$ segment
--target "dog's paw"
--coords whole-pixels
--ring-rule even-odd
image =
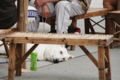
[[[68,59],[69,61],[69,59],[73,59],[75,57],[71,55],[70,56]]]

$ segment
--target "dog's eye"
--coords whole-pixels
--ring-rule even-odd
[[[61,52],[60,50],[60,54],[63,54],[62,50]]]

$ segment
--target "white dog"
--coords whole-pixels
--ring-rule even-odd
[[[64,45],[60,45],[50,44],[39,44],[33,52],[37,52],[37,60],[52,61],[50,62],[57,63],[69,60],[70,59],[74,58],[75,57],[69,54],[68,53],[68,52]],[[4,45],[0,46],[0,53],[6,53],[4,46],[2,46]],[[27,51],[34,45],[32,44],[28,44],[26,45],[27,47]],[[1,40],[0,43],[2,44]],[[27,57],[30,58],[30,57],[31,56]]]
[[[63,45],[59,45],[47,44],[39,44],[34,51],[35,53],[36,51],[38,55],[37,59],[40,60],[45,60],[50,61],[54,63],[58,63],[64,61],[74,58],[72,55],[68,54],[67,50]],[[30,49],[33,45],[34,44],[27,44],[27,49]]]

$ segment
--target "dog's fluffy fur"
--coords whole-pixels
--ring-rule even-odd
[[[35,53],[36,51],[38,55],[37,59],[40,60],[45,60],[50,61],[54,63],[56,63],[68,60],[73,58],[73,56],[69,54],[68,53],[67,49],[63,46],[65,45],[60,45],[46,44],[39,44],[35,50],[34,51]],[[27,44],[27,49],[30,49],[33,45],[34,44]],[[30,56],[29,57],[30,59]]]

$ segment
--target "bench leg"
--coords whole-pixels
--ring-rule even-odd
[[[21,44],[17,44],[16,47],[16,63],[21,59],[22,55],[21,52],[22,54],[22,50],[21,49],[23,45]],[[21,76],[21,72],[22,66],[21,65],[19,66],[16,65],[16,76]]]
[[[111,66],[110,61],[110,57],[109,46],[108,46],[106,47],[105,48],[105,55],[107,59],[105,63],[105,68],[109,69],[108,70],[106,74],[106,80],[111,80],[111,69],[110,64]]]
[[[55,19],[48,18],[47,22],[50,26],[51,27],[50,30],[51,31],[55,30]]]
[[[88,24],[88,19],[84,19],[85,30],[85,34],[90,34]]]
[[[106,80],[105,75],[105,58],[104,60],[105,51],[104,46],[98,46],[98,66],[99,76],[99,80]]]
[[[12,43],[10,45],[10,51],[11,49],[9,57],[9,62],[8,75],[8,80],[14,80],[14,76],[15,66],[15,45],[16,44]]]
[[[77,25],[77,19],[76,21],[75,17],[73,17],[72,20],[71,26],[72,25],[76,27]],[[70,48],[70,50],[75,50],[75,45],[71,45]]]
[[[20,50],[22,51],[21,55],[22,53],[21,57],[22,56],[26,53],[26,44],[21,44],[22,46],[21,45]],[[26,62],[25,60],[22,64],[22,68],[25,69],[26,69]]]
[[[9,50],[7,44],[6,44],[4,39],[2,40],[3,42],[4,46],[8,59],[9,57]]]
[[[71,51],[75,50],[75,45],[71,45],[70,48],[70,50],[73,50]]]
[[[91,23],[89,18],[85,19],[84,18],[85,28],[85,34],[91,34],[89,33],[95,34],[95,31]],[[92,32],[89,31],[90,29],[91,31]]]

